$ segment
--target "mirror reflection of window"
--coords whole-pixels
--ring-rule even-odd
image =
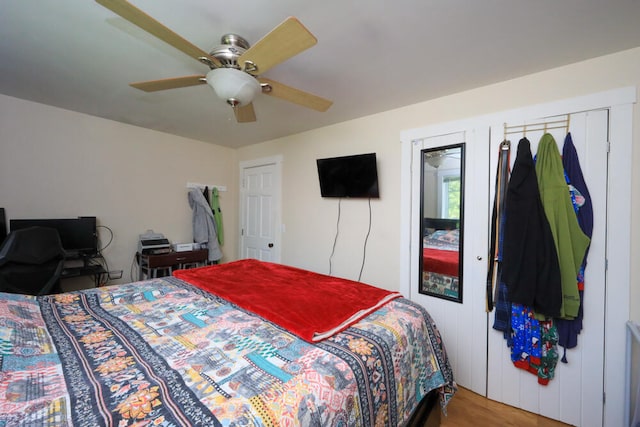
[[[422,150],[422,213],[423,223],[420,231],[422,242],[422,255],[420,265],[420,273],[421,279],[419,292],[459,302],[462,302],[462,270],[461,266],[462,240],[463,198],[464,179],[463,168],[464,143],[450,146]]]
[[[460,213],[460,172],[458,168],[452,175],[444,176],[442,179],[441,190],[443,195],[442,200],[442,208],[440,213],[442,218],[459,219]]]

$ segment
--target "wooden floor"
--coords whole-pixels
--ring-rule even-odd
[[[463,426],[507,426],[530,427],[566,427],[569,425],[556,421],[500,403],[493,401],[461,387],[458,387],[458,391],[450,402],[447,408],[447,416],[442,416],[440,425],[444,427]]]

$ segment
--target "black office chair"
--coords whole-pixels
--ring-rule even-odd
[[[64,263],[64,252],[57,229],[42,227],[30,227],[13,231],[7,236],[0,249],[0,291],[4,292],[34,295],[45,295],[51,293],[59,292],[59,281]]]

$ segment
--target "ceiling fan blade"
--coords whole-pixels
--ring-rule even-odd
[[[317,43],[317,39],[294,17],[289,17],[261,39],[240,56],[237,61],[241,68],[253,74],[261,74],[276,65],[286,60],[311,47]],[[245,68],[245,62],[250,61],[250,66]],[[257,67],[254,71],[253,66]]]
[[[95,1],[118,15],[144,30],[160,39],[179,50],[199,61],[203,62],[201,58],[206,58],[205,61],[209,61],[216,67],[220,67],[221,63],[216,59],[203,50],[197,47],[145,13],[125,0],[97,0]]]
[[[239,123],[256,122],[256,117],[252,102],[246,105],[239,107],[233,107],[234,112],[237,122]]]
[[[170,89],[194,86],[206,83],[206,77],[203,75],[191,75],[193,76],[188,76],[149,81],[138,82],[130,83],[130,86],[148,92],[152,92]]]
[[[326,111],[334,102],[323,98],[300,90],[266,78],[259,78],[260,83],[266,84],[270,89],[266,88],[262,89],[264,94],[276,97],[309,108],[322,112]]]

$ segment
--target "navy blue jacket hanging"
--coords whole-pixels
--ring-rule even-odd
[[[563,166],[569,184],[572,189],[575,209],[580,227],[585,234],[590,238],[592,237],[593,227],[593,207],[591,197],[582,172],[577,152],[570,133],[568,133],[565,138],[562,157]],[[578,315],[575,319],[570,320],[556,319],[556,324],[559,336],[559,345],[565,348],[573,348],[577,346],[577,337],[582,329],[583,310],[582,305],[584,274],[587,261],[588,250],[587,248],[577,280],[580,293],[581,303]],[[566,355],[562,359],[566,364]]]

